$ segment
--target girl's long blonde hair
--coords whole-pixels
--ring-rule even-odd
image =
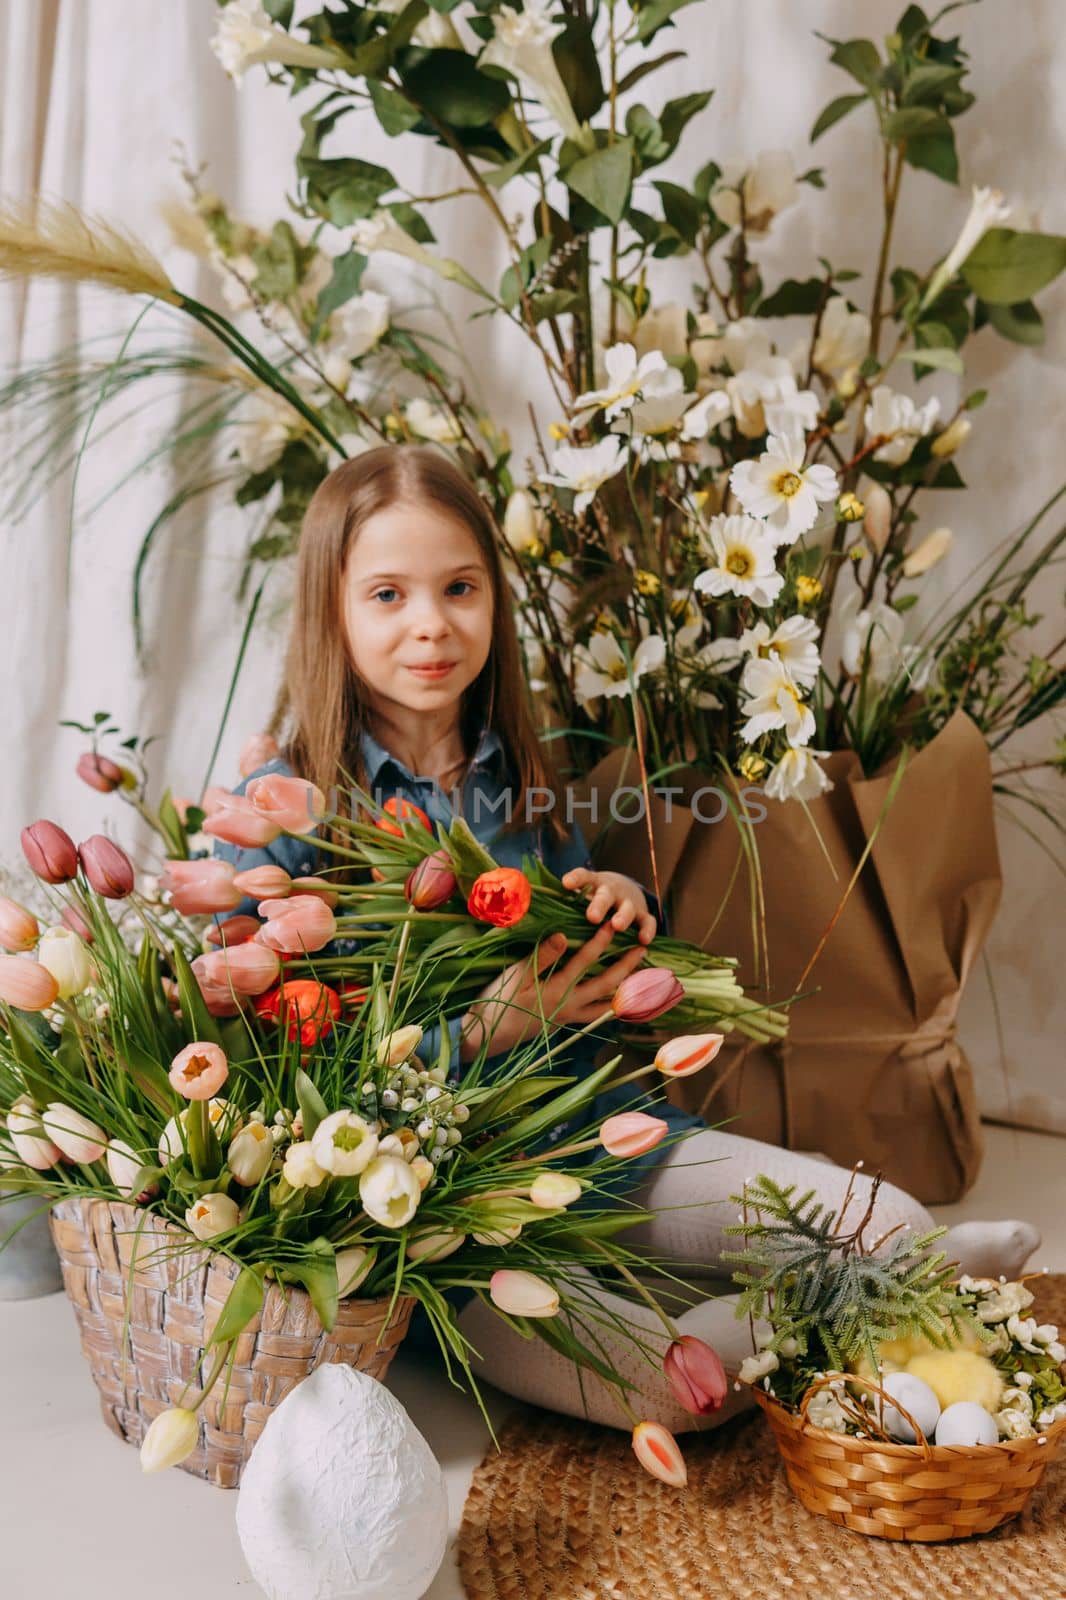
[[[494,727],[503,744],[512,792],[510,831],[524,826],[526,793],[535,786],[557,791],[557,780],[538,739],[530,709],[508,587],[500,555],[499,535],[487,506],[456,465],[436,448],[420,445],[381,445],[345,462],[328,475],[313,495],[302,524],[285,680],[272,731],[286,733],[285,754],[295,771],[329,793],[351,781],[364,790],[368,785],[359,736],[371,730],[369,690],[353,667],[346,639],[343,605],[344,575],[349,554],[360,531],[374,514],[399,504],[430,505],[466,526],[477,542],[491,580],[493,597],[493,642],[484,668],[464,695],[461,712],[464,746],[469,761],[482,726]],[[567,832],[556,805],[545,819],[560,837]]]

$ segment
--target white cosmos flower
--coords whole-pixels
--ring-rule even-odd
[[[741,225],[741,194],[746,230],[755,237],[767,233],[773,218],[798,200],[798,187],[792,155],[787,151],[766,151],[760,153],[753,165],[735,160],[724,163],[721,178],[710,196],[711,207],[723,222],[732,228]]]
[[[587,651],[590,660],[579,662],[575,683],[575,691],[581,700],[590,701],[601,697],[610,698],[626,695],[644,675],[662,668],[666,655],[665,640],[659,635],[650,635],[641,640],[632,656],[630,666],[617,638],[612,633],[596,632],[589,640]]]
[[[850,310],[844,297],[836,294],[828,302],[824,310],[814,351],[814,365],[817,370],[836,375],[862,362],[868,350],[871,330],[870,320],[863,312]]]
[[[273,391],[264,388],[253,392],[240,406],[235,423],[237,454],[246,470],[254,474],[264,470],[280,456],[300,419],[289,403]]]
[[[554,451],[551,463],[553,472],[542,475],[542,481],[575,490],[574,512],[579,516],[592,501],[600,486],[615,475],[624,465],[627,453],[625,443],[619,438],[604,439],[589,447],[561,446]]]
[[[712,390],[685,412],[682,419],[681,438],[685,441],[697,441],[706,439],[711,432],[730,416],[731,404],[728,394],[723,390]]]
[[[770,605],[783,588],[784,577],[776,571],[774,561],[775,545],[764,523],[748,516],[733,515],[713,517],[707,530],[714,561],[695,578],[694,585],[697,592],[717,597],[728,594],[749,598],[758,606]]]
[[[764,792],[771,798],[781,801],[793,799],[806,801],[817,797],[834,786],[817,759],[828,754],[807,749],[789,748],[775,765],[763,784]]]
[[[734,374],[753,366],[773,356],[772,342],[765,320],[750,316],[746,316],[724,324],[715,342],[718,353],[718,364],[726,361]]]
[[[411,430],[420,437],[444,444],[456,442],[462,438],[462,430],[456,419],[445,409],[421,397],[409,401],[404,409],[404,418]]]
[[[818,395],[811,389],[800,390],[793,377],[781,379],[778,388],[779,392],[777,397],[764,400],[763,407],[768,432],[772,434],[782,434],[793,431],[810,432],[816,427],[819,409]]]
[[[640,395],[632,404],[627,414],[616,418],[612,424],[613,430],[628,433],[631,426],[634,437],[657,435],[673,429],[688,406],[691,396],[685,392],[682,374],[677,368],[666,366],[649,372],[643,384]]]
[[[873,459],[901,466],[909,459],[919,438],[930,432],[940,414],[940,401],[934,395],[920,409],[909,396],[895,392],[888,385],[879,385],[872,391],[871,402],[865,407],[864,424],[868,437],[887,435],[887,442],[874,451]]]
[[[810,390],[799,391],[791,363],[787,357],[773,355],[760,358],[725,380],[725,388],[730,398],[739,431],[749,438],[756,438],[767,432],[779,433],[795,427],[812,428],[817,419],[819,406],[816,394]]]
[[[666,370],[667,362],[661,350],[652,350],[639,357],[633,343],[621,342],[607,349],[604,358],[607,380],[603,387],[579,394],[574,402],[573,425],[580,426],[599,409],[603,409],[606,421],[610,421],[631,408],[640,392],[644,389],[652,374]]]
[[[1002,192],[996,189],[974,185],[972,189],[971,209],[955,242],[941,264],[934,273],[922,299],[923,306],[931,302],[960,269],[988,229],[1004,224],[1010,219],[1012,208],[1004,204]]]
[[[345,58],[334,51],[296,40],[284,29],[272,22],[260,0],[231,0],[218,15],[216,30],[210,41],[210,46],[226,73],[240,86],[245,71],[251,66],[266,63],[310,67],[337,67]]]
[[[790,543],[813,526],[818,514],[818,503],[833,500],[838,492],[838,478],[831,468],[817,464],[804,466],[804,440],[797,431],[769,436],[766,450],[758,459],[738,462],[730,472],[730,484],[740,503],[750,515],[763,518],[778,544]]]
[[[819,630],[813,619],[797,614],[784,620],[772,632],[767,622],[759,621],[740,636],[739,648],[744,654],[765,659],[775,656],[785,664],[795,682],[800,685],[810,687],[817,681],[820,668],[820,657],[817,645]]]
[[[494,17],[495,35],[480,55],[478,64],[499,66],[512,73],[544,108],[568,137],[581,142],[582,133],[552,53],[551,43],[563,30],[563,23],[550,21],[551,0],[527,0],[519,10],[499,10]]]
[[[741,689],[748,697],[740,708],[747,721],[741,729],[741,737],[748,743],[752,743],[766,733],[783,729],[790,744],[795,747],[807,744],[815,732],[815,720],[812,711],[802,700],[799,689],[783,662],[777,657],[764,659],[754,656],[746,664],[741,680]]]

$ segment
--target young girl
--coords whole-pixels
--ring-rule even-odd
[[[430,446],[381,446],[341,465],[316,490],[301,535],[285,691],[289,729],[283,757],[248,776],[292,769],[327,792],[350,779],[382,801],[392,795],[418,805],[434,823],[448,824],[458,811],[500,863],[519,866],[524,854],[539,854],[568,887],[588,897],[589,941],[566,959],[563,934],[544,940],[536,957],[509,967],[462,1016],[450,1020],[454,1060],[469,1061],[483,1048],[495,1055],[542,1031],[541,1007],[553,1026],[581,1026],[600,1014],[619,982],[641,963],[658,925],[642,887],[621,874],[593,870],[579,829],[555,809],[543,815],[544,796],[555,792],[528,707],[510,595],[491,516],[480,498],[445,454]],[[799,1155],[709,1128],[672,1107],[655,1107],[676,1128],[699,1129],[642,1157],[632,1200],[659,1215],[626,1236],[654,1255],[674,1260],[682,1277],[702,1276],[721,1290],[729,1276],[720,1254],[736,1244],[722,1231],[736,1216],[728,1197],[759,1172],[815,1192],[827,1206],[840,1206],[851,1175],[821,1158]],[[462,1311],[459,1324],[474,1348],[476,1373],[524,1400],[618,1426],[629,1426],[607,1391],[579,1382],[573,1366],[538,1339],[522,1340],[475,1300]],[[964,1224],[951,1230],[941,1246],[969,1273],[1014,1276],[1040,1241],[1028,1223]],[[678,1326],[714,1344],[729,1369],[752,1350],[747,1326],[734,1319],[734,1298],[720,1293],[683,1313]],[[611,1359],[646,1395],[657,1417],[674,1431],[692,1428],[694,1419],[675,1405],[666,1386],[626,1343],[605,1335]],[[218,853],[245,869],[275,861],[296,876],[315,871],[314,839],[282,838],[264,851],[217,845]],[[928,1211],[905,1193],[885,1184],[879,1192],[871,1238],[906,1223],[919,1233],[934,1226]],[[592,1291],[655,1346],[665,1343],[652,1314],[591,1284]],[[636,925],[638,947],[610,960],[612,934]],[[618,1108],[607,1092],[587,1120]],[[588,1049],[567,1058],[570,1071],[592,1062]],[[743,1401],[733,1395],[712,1422],[724,1421]],[[856,1205],[864,1204],[872,1180],[855,1181]],[[585,975],[601,958],[607,962],[599,976]]]

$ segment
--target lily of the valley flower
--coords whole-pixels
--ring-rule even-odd
[[[601,485],[616,475],[625,464],[627,455],[625,442],[613,435],[587,447],[561,446],[554,451],[551,462],[552,472],[542,475],[542,481],[572,490],[575,494],[574,513],[580,515],[591,503]]]
[[[660,1046],[654,1058],[654,1066],[667,1078],[678,1078],[691,1075],[709,1064],[718,1054],[724,1042],[724,1035],[719,1033],[678,1036]]]
[[[693,585],[697,592],[717,597],[730,594],[749,599],[757,606],[769,606],[776,598],[784,585],[784,577],[775,569],[775,542],[762,521],[747,515],[719,516],[712,519],[706,531],[715,561],[697,575]]]
[[[534,1274],[523,1270],[501,1269],[493,1273],[490,1282],[490,1298],[497,1307],[509,1315],[538,1318],[547,1318],[557,1316],[560,1306],[559,1295],[550,1283]]]
[[[805,444],[799,430],[768,437],[766,451],[756,460],[737,462],[730,474],[730,484],[746,513],[765,520],[777,543],[790,543],[812,527],[817,518],[819,502],[835,500],[838,490],[837,474],[830,468],[819,464],[804,465]]]
[[[37,959],[41,966],[51,972],[58,986],[58,998],[65,1000],[81,994],[93,979],[93,966],[87,946],[77,934],[65,926],[50,927],[41,937],[37,949]]]
[[[422,1191],[417,1177],[406,1160],[395,1156],[376,1156],[363,1171],[359,1180],[359,1194],[364,1209],[373,1220],[389,1228],[402,1228],[411,1221],[417,1210]]]
[[[94,1122],[68,1105],[58,1101],[47,1104],[41,1119],[43,1133],[71,1161],[90,1164],[99,1160],[104,1153],[108,1141],[106,1133]]]
[[[840,295],[834,295],[827,303],[824,309],[814,350],[813,361],[816,370],[834,375],[840,374],[861,363],[868,351],[871,331],[870,319],[862,312],[850,310],[846,299]]]
[[[212,1192],[202,1196],[187,1209],[185,1215],[186,1226],[195,1237],[205,1242],[209,1241],[237,1227],[240,1221],[239,1209],[235,1201],[223,1193]]]
[[[227,74],[240,86],[244,74],[251,66],[270,63],[311,68],[335,68],[342,65],[345,58],[341,53],[297,40],[271,20],[260,0],[230,0],[218,17],[216,31],[210,42],[211,49]]]
[[[887,436],[886,441],[873,452],[873,460],[901,466],[908,461],[919,438],[929,433],[940,414],[940,400],[934,395],[920,409],[909,396],[895,392],[888,385],[876,386],[864,413],[864,425],[869,438]]]
[[[151,1473],[175,1466],[187,1458],[197,1444],[199,1426],[197,1414],[188,1408],[178,1407],[166,1410],[154,1419],[146,1432],[140,1447],[140,1460],[143,1473]]]
[[[912,578],[923,575],[942,560],[950,548],[953,540],[952,530],[947,527],[939,527],[931,532],[905,556],[902,566],[903,577]]]
[[[922,307],[931,303],[958,272],[987,230],[1004,224],[1009,220],[1012,208],[1004,204],[1002,192],[996,189],[973,185],[970,211],[954,244],[931,278],[922,299]]]
[[[629,662],[614,633],[597,632],[592,635],[586,648],[589,661],[580,661],[575,678],[575,691],[578,697],[587,702],[602,697],[612,698],[628,694],[645,674],[659,670],[666,660],[666,642],[656,633],[641,640]]]
[[[792,155],[786,151],[763,151],[752,165],[735,160],[724,163],[721,177],[711,195],[711,207],[723,222],[733,228],[743,223],[748,233],[758,237],[767,233],[774,217],[796,202],[799,192]]]
[[[817,647],[819,632],[817,624],[811,619],[797,614],[782,621],[772,632],[768,624],[760,621],[741,635],[739,644],[743,654],[765,659],[775,657],[784,663],[795,683],[802,686],[813,686],[819,675],[820,657]]]
[[[747,743],[752,743],[766,733],[783,728],[790,745],[796,747],[808,744],[815,731],[815,719],[812,711],[802,700],[799,689],[784,663],[777,656],[765,659],[754,657],[747,662],[741,681],[741,688],[748,698],[740,706],[741,714],[748,719],[741,729],[741,737]]]
[[[479,64],[498,66],[512,73],[522,85],[545,109],[568,138],[581,142],[583,135],[552,53],[552,42],[563,30],[563,23],[550,20],[551,0],[525,0],[520,9],[500,9],[494,15],[494,36],[479,56]]]
[[[633,1430],[632,1447],[641,1465],[653,1476],[672,1487],[683,1488],[687,1483],[687,1471],[684,1460],[675,1438],[662,1424],[647,1419],[638,1423]]]
[[[818,761],[828,753],[802,748],[789,748],[781,757],[765,780],[763,787],[767,796],[782,802],[791,799],[806,801],[816,798],[833,787],[832,782]]]
[[[335,1176],[348,1177],[362,1173],[377,1153],[378,1137],[373,1128],[357,1113],[343,1109],[326,1116],[320,1123],[311,1138],[312,1154],[321,1168]]]

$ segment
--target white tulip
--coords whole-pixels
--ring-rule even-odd
[[[61,1158],[61,1151],[42,1131],[41,1117],[29,1099],[23,1097],[16,1101],[7,1115],[6,1124],[17,1156],[24,1165],[33,1169],[44,1171],[58,1163]]]
[[[354,1112],[342,1109],[327,1116],[320,1122],[311,1139],[311,1148],[314,1159],[324,1171],[337,1176],[346,1177],[360,1174],[368,1165],[378,1151],[378,1135],[367,1121]]]
[[[327,1176],[326,1170],[319,1164],[314,1155],[312,1144],[308,1141],[299,1141],[290,1145],[284,1158],[283,1175],[284,1179],[293,1189],[317,1187]]]
[[[79,935],[64,925],[48,928],[41,937],[37,947],[37,961],[56,978],[59,999],[66,1000],[82,993],[93,979],[93,966],[88,947]]]
[[[390,1068],[399,1065],[411,1057],[423,1037],[423,1029],[418,1025],[407,1025],[391,1032],[383,1038],[378,1047],[377,1060],[379,1065]]]
[[[374,1158],[360,1176],[359,1183],[360,1198],[367,1214],[382,1225],[391,1228],[400,1228],[410,1222],[417,1210],[422,1191],[410,1164],[398,1157],[379,1156]]]
[[[521,554],[542,537],[546,519],[525,488],[517,488],[509,497],[503,521],[503,532],[509,548]]]
[[[46,1135],[68,1159],[80,1163],[94,1163],[103,1155],[108,1143],[107,1135],[98,1125],[66,1104],[59,1102],[50,1102],[42,1116],[42,1126]]]
[[[143,1473],[151,1473],[177,1465],[189,1455],[197,1444],[199,1427],[197,1413],[186,1408],[179,1407],[166,1410],[154,1419],[146,1432],[140,1447],[140,1460]]]
[[[202,1196],[187,1209],[185,1215],[186,1227],[199,1239],[206,1242],[237,1227],[240,1220],[239,1207],[229,1196],[219,1192],[212,1192]]]
[[[252,1120],[231,1140],[227,1153],[227,1164],[235,1181],[244,1187],[255,1187],[265,1175],[273,1156],[274,1148],[270,1130],[262,1123]]]
[[[156,1191],[157,1185],[140,1181],[142,1172],[150,1164],[137,1154],[127,1142],[120,1139],[113,1139],[109,1142],[105,1155],[108,1172],[113,1184],[126,1199],[136,1199]]]
[[[467,1235],[449,1230],[439,1230],[414,1236],[409,1242],[407,1248],[407,1259],[413,1261],[422,1261],[426,1264],[436,1263],[445,1259],[459,1249],[466,1241]]]
[[[360,1247],[350,1247],[336,1251],[335,1258],[339,1298],[343,1298],[354,1293],[367,1277],[374,1264],[377,1252]]]

